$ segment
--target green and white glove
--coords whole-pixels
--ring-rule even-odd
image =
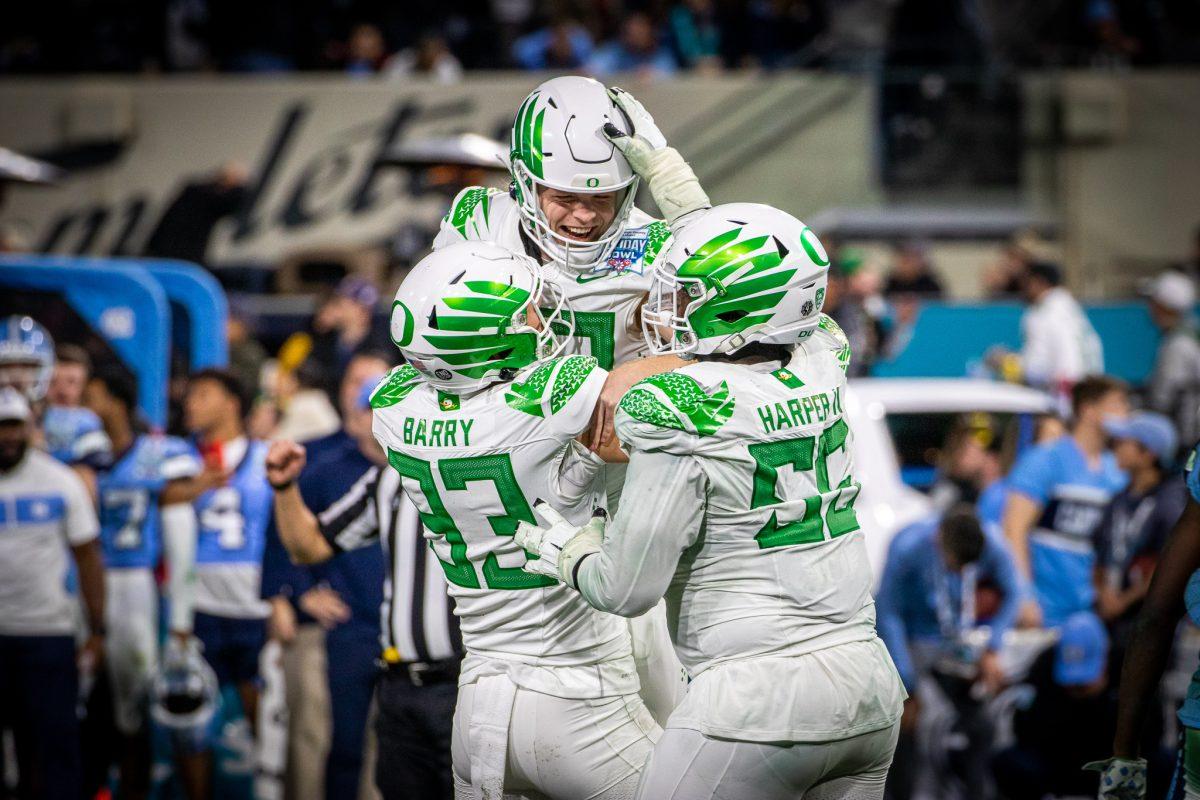
[[[674,227],[677,220],[694,211],[711,207],[711,202],[701,186],[692,169],[675,149],[668,146],[665,138],[644,106],[631,94],[617,87],[611,87],[609,93],[614,102],[629,118],[632,124],[632,135],[627,135],[610,122],[603,126],[603,133],[626,158],[635,172],[645,180],[668,225]]]
[[[515,542],[531,556],[522,567],[525,572],[552,577],[577,590],[576,572],[579,565],[585,557],[601,550],[607,514],[603,508],[596,508],[590,521],[582,526],[576,526],[567,521],[545,501],[539,500],[534,503],[532,510],[545,527],[536,526],[524,521],[520,521],[514,535]]]
[[[1113,757],[1102,761],[1096,761],[1085,764],[1083,769],[1087,771],[1096,771],[1101,773],[1097,800],[1144,800],[1146,792],[1147,761],[1142,758],[1130,759]]]

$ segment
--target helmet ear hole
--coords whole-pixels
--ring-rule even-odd
[[[716,314],[716,318],[726,323],[735,323],[749,314],[746,310],[736,309]]]

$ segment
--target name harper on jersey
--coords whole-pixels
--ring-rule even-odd
[[[470,447],[469,435],[475,420],[466,418],[459,420],[453,419],[443,420],[439,419],[429,420],[421,418],[405,417],[402,428],[402,437],[405,445],[439,447]],[[461,446],[457,440],[461,432],[462,440]]]
[[[824,423],[827,419],[839,417],[843,412],[841,387],[837,387],[830,392],[817,392],[789,399],[786,403],[778,402],[761,405],[756,408],[760,423],[765,433],[770,434],[779,430],[810,425],[815,421]]]

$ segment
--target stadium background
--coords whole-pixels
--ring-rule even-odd
[[[375,282],[386,299],[427,246],[455,189],[472,182],[506,185],[499,148],[468,133],[505,143],[515,107],[533,85],[554,74],[589,73],[634,92],[691,165],[715,202],[750,200],[775,204],[811,224],[845,268],[885,280],[902,245],[917,246],[946,292],[920,302],[910,319],[885,310],[870,374],[886,377],[992,377],[984,356],[996,345],[1019,348],[1021,300],[990,291],[987,281],[1014,246],[1062,267],[1068,288],[1084,302],[1105,346],[1106,369],[1140,387],[1148,379],[1159,337],[1137,289],[1167,268],[1200,269],[1200,7],[1181,0],[1066,0],[1040,4],[955,0],[596,3],[476,2],[433,4],[181,2],[106,4],[79,1],[18,8],[0,31],[0,145],[55,166],[50,180],[31,182],[10,173],[0,201],[2,310],[34,312],[62,341],[83,340],[156,381],[142,388],[144,408],[155,425],[167,425],[168,376],[223,359],[224,322],[225,304],[272,357],[347,273]],[[31,289],[30,274],[108,268],[111,259],[188,258],[214,275],[212,313],[183,333],[187,302],[174,301],[175,329],[135,330],[103,317],[123,296],[91,295],[70,277]],[[196,200],[190,186],[228,190],[226,205]],[[74,289],[71,314],[44,298]],[[466,167],[440,155],[448,145],[470,156]]]

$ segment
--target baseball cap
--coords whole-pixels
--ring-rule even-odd
[[[367,279],[356,276],[347,276],[340,281],[335,290],[336,295],[349,299],[358,304],[373,309],[379,301],[379,292],[375,285]]]
[[[1171,463],[1176,454],[1178,439],[1175,428],[1171,421],[1163,415],[1150,412],[1137,412],[1128,417],[1107,419],[1104,424],[1105,431],[1114,439],[1128,439],[1138,442],[1156,455],[1160,463],[1165,466]]]
[[[1142,291],[1143,295],[1163,307],[1178,312],[1189,312],[1196,303],[1196,291],[1194,283],[1188,276],[1173,270],[1163,272],[1150,281]]]
[[[20,392],[12,387],[5,387],[0,390],[0,421],[19,421],[26,422],[31,418],[31,411],[28,402]]]
[[[1061,686],[1079,686],[1093,683],[1103,675],[1107,664],[1109,644],[1109,638],[1101,621],[1093,612],[1079,612],[1069,616],[1062,626],[1054,660],[1054,680]]]

